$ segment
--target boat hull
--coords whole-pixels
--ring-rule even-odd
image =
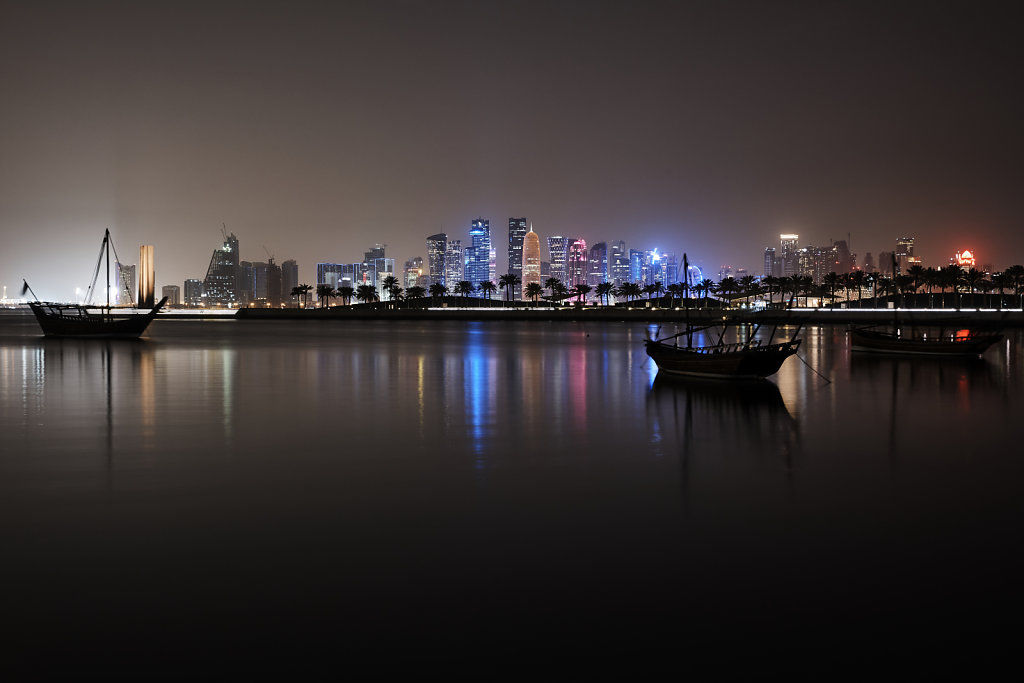
[[[688,348],[671,346],[657,341],[645,340],[646,352],[658,366],[659,372],[674,376],[728,379],[745,379],[764,378],[776,373],[786,359],[795,354],[799,347],[801,340],[735,350],[724,350],[713,347],[705,348]]]
[[[121,339],[136,339],[144,332],[166,301],[164,297],[151,311],[131,314],[90,313],[85,307],[71,306],[33,302],[29,304],[45,336],[54,337]]]
[[[1002,334],[997,333],[985,334],[974,334],[958,339],[935,338],[931,339],[901,337],[889,332],[855,328],[850,330],[851,347],[857,351],[905,355],[976,357],[980,356],[991,346],[1002,338]]]

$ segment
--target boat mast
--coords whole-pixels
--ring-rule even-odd
[[[684,297],[683,301],[685,310],[685,320],[687,332],[687,349],[692,348],[692,331],[690,327],[689,294],[688,273],[689,271],[687,253],[684,251],[684,278],[683,282],[684,288]]]
[[[109,253],[110,249],[109,234],[109,229],[105,229],[104,245],[106,252],[106,306],[109,310],[110,306],[110,266]]]

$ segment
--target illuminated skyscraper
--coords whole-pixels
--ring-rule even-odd
[[[901,273],[905,273],[908,267],[914,263],[920,262],[914,258],[914,237],[899,237],[896,242],[895,256],[897,261],[897,266]]]
[[[763,274],[765,277],[772,276],[778,276],[776,272],[776,249],[770,247],[765,249],[764,253],[763,270]]]
[[[644,284],[644,276],[645,270],[644,266],[645,254],[642,250],[629,249],[630,275],[630,281],[639,284]]]
[[[529,232],[525,235],[523,243],[523,260],[522,291],[521,300],[527,300],[526,289],[528,284],[533,283],[542,284],[541,277],[541,250],[539,237],[533,230],[531,225]]]
[[[446,256],[448,248],[447,235],[443,232],[429,236],[426,240],[427,252],[427,267],[430,284],[446,284]]]
[[[609,280],[617,287],[623,283],[629,281],[629,274],[630,268],[628,252],[623,241],[620,240],[611,242],[608,260]]]
[[[581,284],[587,284],[589,261],[589,256],[586,243],[583,238],[578,238],[570,244],[567,255],[566,268],[568,280],[566,284],[570,287],[574,287]]]
[[[140,308],[152,308],[155,304],[155,282],[154,249],[153,245],[143,245],[140,247],[138,304]]]
[[[566,260],[570,241],[569,238],[558,236],[548,237],[549,260],[550,266],[550,277],[559,279],[563,284],[567,282]]]
[[[608,259],[607,246],[605,242],[599,242],[590,247],[589,263],[587,281],[588,286],[594,287],[608,281]]]
[[[406,289],[417,286],[421,286],[424,279],[424,262],[422,257],[413,257],[405,262],[403,274],[403,279],[402,286]]]
[[[464,279],[464,274],[465,260],[461,240],[451,240],[448,243],[445,259],[445,273],[443,283],[451,289],[460,281]]]
[[[527,221],[525,217],[522,218],[509,218],[509,227],[508,272],[518,277],[521,281],[525,282],[523,275],[524,258],[523,253],[525,235],[527,234]],[[521,300],[521,291],[517,290],[514,293],[514,300]]]
[[[790,277],[798,273],[798,240],[799,238],[797,234],[781,234],[780,239],[782,254],[781,258],[782,266],[782,276]]]
[[[472,283],[477,288],[481,282],[490,281],[491,244],[489,226],[489,220],[478,218],[472,221],[470,232],[471,245],[465,249],[465,260],[464,279]]]
[[[114,299],[118,305],[129,305],[136,302],[135,296],[136,274],[136,266],[123,264],[115,261],[116,277],[119,286]]]

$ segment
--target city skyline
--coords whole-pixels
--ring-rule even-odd
[[[96,242],[107,227],[126,253],[153,244],[157,287],[203,276],[196,266],[217,246],[220,224],[244,238],[242,260],[262,260],[264,250],[296,260],[306,280],[317,261],[343,260],[380,241],[399,262],[424,254],[423,236],[441,232],[466,240],[464,227],[475,215],[490,218],[493,233],[508,217],[528,217],[539,236],[580,235],[590,244],[619,240],[684,253],[713,270],[724,264],[758,273],[764,249],[781,233],[796,233],[814,245],[844,239],[856,254],[889,250],[894,237],[913,234],[924,263],[942,263],[958,250],[971,249],[997,270],[1024,260],[1024,236],[1016,227],[1022,212],[1020,98],[1010,87],[1015,71],[1002,46],[1014,44],[1007,8],[983,3],[966,8],[756,3],[693,5],[678,3],[350,3],[332,8],[313,3],[250,7],[241,15],[226,3],[199,7],[100,2],[85,7],[10,5],[0,30],[2,166],[0,170],[0,282],[14,294],[25,276],[42,297],[69,299],[89,276]],[[496,236],[498,272],[504,271],[503,234]],[[465,52],[466,36],[478,36],[481,49]],[[530,47],[513,54],[501,48],[519,41]]]

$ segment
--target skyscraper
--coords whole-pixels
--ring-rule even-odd
[[[525,235],[527,234],[527,221],[525,217],[522,218],[509,218],[509,224],[508,273],[513,274],[523,282],[523,248]],[[521,300],[521,290],[514,290],[514,300]]]
[[[464,274],[465,262],[461,240],[451,240],[448,243],[445,259],[445,267],[443,284],[447,285],[451,289],[459,282],[463,280]]]
[[[238,300],[238,288],[239,242],[235,234],[224,234],[223,246],[213,252],[203,284],[204,299],[207,306],[230,306],[236,304]]]
[[[568,250],[566,264],[567,278],[568,276],[567,286],[572,287],[582,284],[586,284],[588,275],[589,256],[586,243],[583,238],[579,238],[571,242]]]
[[[407,291],[410,287],[423,286],[420,284],[423,280],[423,268],[424,262],[422,257],[413,257],[405,262],[403,274],[403,280],[402,285]]]
[[[765,277],[772,276],[776,276],[776,252],[775,248],[770,247],[765,249],[764,253],[763,270],[763,274]]]
[[[780,240],[782,252],[782,276],[790,277],[799,273],[798,260],[798,234],[780,234]]]
[[[645,274],[644,262],[645,258],[645,252],[634,249],[629,249],[629,255],[630,273],[629,277],[631,282],[639,284],[644,284]]]
[[[608,261],[607,246],[605,242],[598,242],[591,247],[589,257],[589,263],[587,280],[587,284],[594,287],[608,280]]]
[[[427,264],[429,280],[429,284],[446,284],[445,280],[446,272],[446,255],[448,247],[447,235],[443,232],[429,236],[426,240],[427,252]]]
[[[908,267],[913,263],[919,262],[914,256],[914,247],[915,237],[899,237],[896,242],[896,247],[895,254],[898,267],[901,273],[905,273]]]
[[[624,241],[619,240],[611,242],[608,263],[610,281],[617,287],[623,283],[629,281],[630,273],[629,255],[626,249]]]
[[[566,260],[570,239],[560,236],[548,237],[548,242],[550,269],[550,277],[556,278],[565,284],[567,281]]]
[[[282,299],[290,305],[298,305],[299,297],[291,295],[292,289],[299,285],[299,270],[296,261],[291,259],[284,261],[281,265],[281,283]]]
[[[522,292],[521,299],[525,300],[528,298],[526,294],[526,287],[531,283],[542,284],[541,277],[541,250],[539,237],[533,230],[531,225],[529,232],[525,235],[523,243],[523,259]]]
[[[125,305],[136,302],[135,296],[136,274],[136,266],[123,264],[115,261],[116,269],[116,278],[119,285],[118,289],[116,293],[115,300],[118,305]]]
[[[203,306],[203,286],[202,281],[195,279],[188,279],[184,281],[184,302],[186,306],[193,307],[199,307]]]
[[[167,305],[173,307],[181,305],[181,288],[176,285],[166,285],[162,287],[162,296],[167,298]]]
[[[469,281],[477,288],[481,282],[490,281],[491,244],[490,238],[489,223],[488,219],[478,218],[472,221],[470,231],[471,245],[465,249],[465,266],[464,279]]]
[[[140,308],[152,308],[155,303],[155,280],[154,249],[154,245],[141,245],[140,250],[139,272],[140,270],[138,297],[138,304]]]

